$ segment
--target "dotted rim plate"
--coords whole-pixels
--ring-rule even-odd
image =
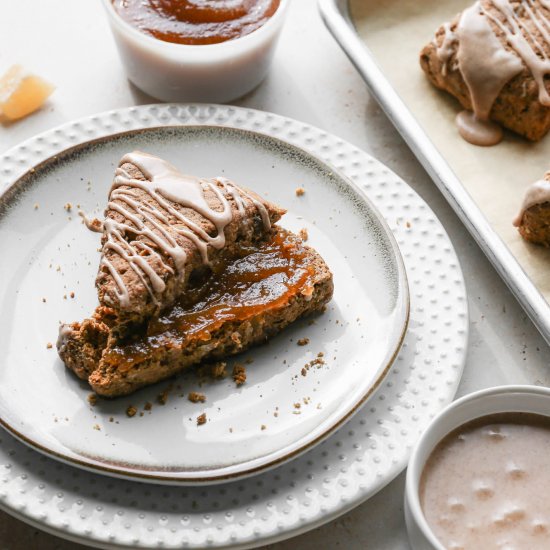
[[[62,537],[103,548],[248,548],[294,536],[336,518],[376,493],[404,469],[416,441],[433,416],[453,399],[463,370],[468,339],[468,321],[466,291],[458,260],[446,233],[432,211],[414,191],[381,163],[345,141],[308,125],[269,113],[228,106],[202,105],[152,105],[112,111],[73,122],[30,139],[1,156],[0,189],[4,189],[37,163],[70,147],[111,134],[161,126],[186,125],[214,125],[248,129],[282,139],[309,152],[336,168],[360,186],[384,215],[400,246],[409,278],[411,309],[409,328],[401,351],[386,380],[359,413],[321,444],[290,463],[252,478],[205,487],[168,487],[114,479],[76,469],[45,457],[20,443],[7,433],[0,434],[0,507],[12,515]]]

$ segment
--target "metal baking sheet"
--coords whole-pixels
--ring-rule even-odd
[[[372,93],[477,242],[545,338],[550,344],[550,249],[524,243],[511,223],[521,204],[526,187],[550,169],[550,136],[535,145],[507,132],[503,143],[491,148],[475,147],[460,139],[453,120],[460,108],[456,100],[430,85],[419,66],[418,58],[421,48],[433,38],[435,31],[440,25],[471,4],[473,0],[385,0],[319,0],[321,14],[328,28],[362,76]]]

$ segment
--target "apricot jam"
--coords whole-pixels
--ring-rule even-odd
[[[304,247],[298,238],[285,232],[278,232],[270,241],[245,251],[242,256],[228,263],[220,273],[212,275],[201,287],[193,291],[200,298],[189,307],[189,292],[185,297],[185,302],[179,302],[169,308],[156,319],[149,322],[144,333],[131,341],[110,350],[104,358],[108,363],[124,370],[145,359],[155,350],[164,346],[177,347],[188,345],[192,342],[209,340],[213,332],[227,322],[241,322],[285,305],[297,294],[307,295],[312,293],[314,269]]]
[[[219,43],[237,38],[251,33],[266,23],[279,7],[280,0],[112,0],[115,10],[125,21],[145,34],[167,42],[191,45],[199,45]]]

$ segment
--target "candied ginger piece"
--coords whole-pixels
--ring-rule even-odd
[[[54,86],[38,76],[27,74],[20,65],[13,65],[0,79],[0,113],[6,118],[10,120],[16,120],[24,117],[39,109],[54,90]]]

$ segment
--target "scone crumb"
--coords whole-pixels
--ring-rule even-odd
[[[75,293],[74,292],[70,292],[70,297],[73,298],[75,297]]]
[[[109,422],[112,422],[110,423],[114,422],[114,417],[110,416],[112,417],[109,417]]]
[[[304,338],[300,338],[297,342],[298,345],[300,346],[304,346],[308,344],[309,344],[309,338],[305,337]]]
[[[72,204],[69,202],[68,202],[64,205],[64,209],[68,211],[70,211],[72,208]]]
[[[231,426],[229,429],[230,434],[231,433],[233,433],[233,429]]]
[[[266,425],[264,423],[263,425],[262,423],[261,428],[262,431],[266,429]]]
[[[302,228],[301,230],[300,228],[299,235],[300,237],[304,242],[308,240],[308,232],[306,228]]]
[[[96,423],[93,427],[94,430],[100,431],[101,429],[101,427],[97,424]]]
[[[151,410],[153,405],[151,404],[153,403],[147,402],[146,402],[144,406],[144,410],[149,411]]]
[[[188,396],[189,401],[193,403],[203,403],[206,401],[206,397],[204,394],[197,392],[190,392]]]
[[[39,204],[37,203],[34,204],[34,208],[35,210],[39,209]]]
[[[408,220],[406,223],[406,227],[409,228],[411,227],[411,224]]]
[[[97,394],[93,393],[92,393],[88,395],[87,399],[88,403],[92,406],[95,406],[97,402]]]
[[[127,408],[126,413],[126,415],[131,418],[132,417],[133,417],[136,415],[137,411],[136,407],[135,407],[131,405]]]
[[[307,374],[307,370],[304,366],[301,370],[301,375],[305,377]]]
[[[167,403],[170,390],[171,390],[171,387],[168,388],[162,392],[157,396],[157,400],[161,405],[165,405]]]
[[[233,368],[233,379],[235,382],[237,386],[243,385],[246,381],[246,368],[241,364],[235,364]]]
[[[304,195],[305,193],[305,189],[303,187],[299,187],[295,189],[295,195],[299,197]]]
[[[299,409],[301,408],[301,403],[297,402],[298,403],[294,403],[294,408]]]
[[[221,361],[212,365],[211,372],[211,376],[214,378],[223,378],[227,375],[226,370],[227,363],[222,361]]]
[[[52,349],[53,346],[51,342],[48,342],[46,346],[48,350],[49,349]]]
[[[203,413],[196,418],[197,425],[199,425],[199,426],[204,424],[207,422],[207,418],[206,413]]]
[[[46,299],[44,296],[42,299],[43,304],[44,303],[46,303]]]

